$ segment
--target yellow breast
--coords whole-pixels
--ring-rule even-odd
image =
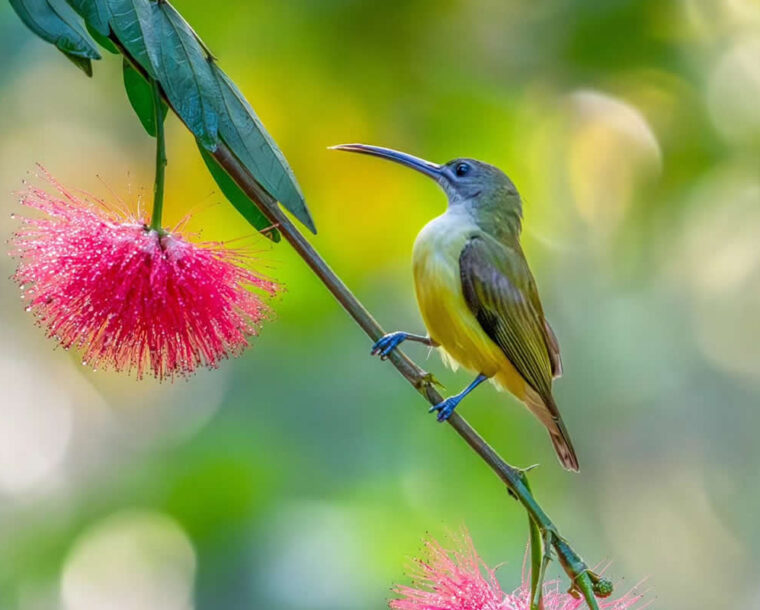
[[[459,257],[469,237],[481,231],[465,213],[450,210],[445,214],[435,219],[425,226],[416,239],[413,252],[413,265],[416,295],[422,317],[431,338],[440,344],[443,358],[454,366],[458,364],[475,373],[483,373],[522,399],[525,393],[525,383],[497,345],[490,339],[466,304],[461,286]]]

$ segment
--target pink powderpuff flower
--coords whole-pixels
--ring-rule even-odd
[[[403,597],[389,601],[391,610],[530,610],[530,576],[527,570],[523,570],[522,584],[511,593],[504,593],[495,575],[495,570],[488,567],[477,553],[469,535],[464,531],[457,541],[459,550],[446,550],[436,541],[431,539],[424,542],[428,560],[416,560],[412,576],[416,586],[395,586],[393,592]],[[579,610],[585,607],[586,602],[560,590],[560,581],[551,581],[544,584],[543,595],[544,610]],[[642,600],[642,596],[635,588],[617,600],[598,600],[600,608],[606,610],[624,610],[631,609]],[[642,610],[644,606],[637,606]]]
[[[502,590],[493,570],[489,568],[478,555],[468,534],[462,533],[459,542],[460,549],[451,551],[445,549],[436,541],[430,538],[424,542],[428,560],[416,559],[412,577],[419,588],[399,585],[392,590],[404,598],[391,600],[389,606],[392,610],[504,610],[508,607],[505,601],[506,595]]]
[[[21,195],[21,204],[44,213],[44,217],[22,217],[20,228],[11,239],[11,255],[20,259],[14,278],[37,321],[65,349],[74,348],[82,351],[83,362],[93,367],[134,372],[139,379],[148,371],[160,380],[189,375],[200,367],[216,368],[222,359],[240,354],[271,312],[264,301],[278,292],[279,285],[244,268],[246,253],[226,248],[220,243],[191,243],[179,231],[181,224],[170,231],[153,231],[137,217],[93,198],[79,198],[45,173],[57,194],[29,186]]]

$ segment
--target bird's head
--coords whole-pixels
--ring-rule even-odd
[[[435,180],[447,194],[450,207],[465,206],[476,213],[481,212],[510,213],[516,216],[518,220],[521,215],[521,207],[520,198],[515,186],[505,173],[493,165],[470,158],[458,158],[443,164],[433,163],[406,153],[382,147],[360,144],[345,144],[332,147],[334,149],[369,155],[389,160],[413,169]]]
[[[484,162],[469,158],[458,158],[440,166],[439,183],[452,202],[470,199],[486,199],[495,195],[502,195],[517,194],[516,188],[506,174],[496,167]]]

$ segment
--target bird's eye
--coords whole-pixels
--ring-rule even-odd
[[[470,165],[466,163],[462,162],[457,164],[455,168],[455,174],[460,177],[465,176],[470,170]]]

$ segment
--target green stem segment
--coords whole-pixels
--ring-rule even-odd
[[[152,87],[154,116],[156,131],[156,156],[155,167],[154,198],[150,228],[158,232],[162,232],[162,218],[165,176],[165,168],[167,164],[164,127],[162,108],[162,98],[159,84],[156,79],[149,79]]]
[[[543,541],[540,530],[532,518],[528,517],[529,522],[530,540],[531,570],[530,574],[531,582],[531,589],[530,606],[531,610],[543,610],[542,592],[542,570],[544,563],[544,555],[545,551]]]
[[[531,585],[530,610],[544,610],[542,595],[543,593],[543,579],[546,566],[550,557],[551,549],[551,541],[545,539],[539,526],[529,514],[528,519],[530,538],[531,572],[530,571]],[[522,472],[522,480],[528,490],[532,493],[526,474]]]

